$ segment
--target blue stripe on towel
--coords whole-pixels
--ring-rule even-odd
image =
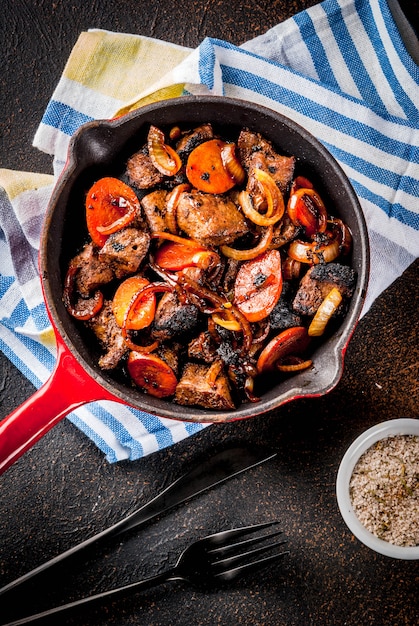
[[[42,123],[57,129],[65,134],[71,136],[83,124],[91,121],[95,118],[86,115],[63,103],[53,100],[52,99],[49,103],[42,119]]]

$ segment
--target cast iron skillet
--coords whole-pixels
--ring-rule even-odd
[[[53,193],[47,210],[40,247],[40,271],[46,305],[56,334],[58,355],[56,368],[46,384],[0,424],[0,472],[4,470],[70,411],[88,402],[105,399],[127,404],[158,416],[197,422],[224,422],[256,416],[278,408],[285,403],[303,396],[321,396],[336,386],[342,374],[344,354],[360,314],[365,296],[369,270],[369,246],[364,218],[355,193],[341,168],[325,148],[299,125],[271,110],[248,102],[218,97],[195,97],[191,96],[151,104],[121,118],[110,121],[97,121],[84,125],[74,136],[70,145],[67,165]],[[352,265],[358,276],[356,289],[347,314],[340,326],[316,350],[313,358],[315,367],[282,381],[264,393],[260,402],[243,404],[234,411],[214,411],[182,406],[146,395],[108,372],[101,371],[97,364],[99,352],[93,337],[68,314],[62,302],[63,279],[70,259],[87,239],[84,214],[85,193],[99,177],[121,175],[127,158],[144,144],[150,124],[163,128],[181,123],[191,128],[205,122],[210,122],[224,135],[236,137],[240,128],[247,127],[271,140],[281,153],[295,155],[298,160],[297,171],[312,179],[332,213],[342,218],[352,231],[353,239]]]

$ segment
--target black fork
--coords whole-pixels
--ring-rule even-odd
[[[266,533],[260,533],[265,529],[274,527],[279,523],[275,521],[220,532],[195,541],[182,552],[175,565],[164,572],[143,580],[97,594],[66,604],[11,622],[4,626],[17,626],[34,622],[88,605],[98,604],[105,599],[125,595],[152,587],[168,581],[182,580],[199,587],[208,587],[232,581],[245,574],[259,569],[278,560],[287,553],[281,547],[286,542],[275,539],[283,532],[276,529]]]

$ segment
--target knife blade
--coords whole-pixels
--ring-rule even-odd
[[[254,449],[246,447],[237,447],[224,450],[201,463],[195,468],[179,477],[150,501],[118,522],[38,566],[16,579],[3,586],[0,590],[0,596],[4,595],[56,565],[94,545],[98,544],[109,538],[123,533],[134,528],[138,528],[154,520],[178,506],[212,488],[246,471],[274,458],[277,454],[265,449]]]

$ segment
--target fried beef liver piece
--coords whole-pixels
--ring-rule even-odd
[[[207,375],[209,371],[209,367],[205,365],[192,363],[187,363],[185,367],[180,381],[177,386],[174,401],[178,404],[188,406],[199,406],[210,409],[226,410],[230,410],[235,408],[231,395],[228,380],[226,376],[222,371],[212,385],[207,379]]]
[[[241,162],[248,172],[249,180],[248,189],[249,193],[259,193],[256,182],[253,175],[254,169],[258,168],[270,174],[283,194],[287,191],[293,177],[295,166],[295,157],[291,157],[280,155],[275,151],[271,143],[259,134],[243,129],[240,133],[237,143]]]
[[[166,190],[156,190],[143,197],[140,203],[146,217],[147,222],[151,232],[165,231],[168,230],[166,219],[167,208],[166,207],[166,200],[168,193]]]
[[[82,296],[87,297],[94,291],[101,286],[110,282],[114,277],[113,269],[105,262],[98,255],[99,250],[92,242],[85,245],[80,253],[74,257],[72,261],[78,268],[75,284],[77,290]]]
[[[100,260],[111,268],[117,278],[121,278],[125,276],[136,272],[148,251],[150,242],[150,237],[147,232],[133,228],[127,227],[109,236],[103,247],[100,250],[98,255]]]
[[[244,217],[232,200],[223,196],[203,193],[199,191],[192,190],[191,192],[184,192],[180,195],[177,207],[177,220],[179,228],[190,237],[204,246],[217,246],[230,244],[243,235],[250,232]]]
[[[338,288],[343,298],[343,300],[336,313],[339,314],[343,311],[348,300],[353,295],[356,283],[356,273],[351,267],[337,263],[328,263],[326,264],[318,264],[311,267],[302,278],[293,302],[293,307],[294,311],[302,315],[314,315],[323,300],[334,287]]]
[[[148,189],[160,184],[164,180],[164,176],[153,164],[148,153],[147,147],[144,147],[130,158],[127,163],[127,172],[129,181],[139,189]]]
[[[179,300],[175,292],[164,293],[158,304],[153,322],[152,335],[153,338],[161,341],[166,341],[174,338],[183,337],[191,333],[196,327],[198,323],[198,310],[196,306],[192,304],[182,304]]]
[[[128,348],[122,335],[121,329],[117,324],[112,309],[112,301],[106,300],[100,312],[86,323],[94,332],[102,347],[107,352],[99,358],[99,366],[105,370],[110,370],[115,368],[128,351]]]
[[[302,322],[301,315],[292,309],[293,292],[290,282],[284,281],[280,298],[271,312],[269,316],[269,321],[271,329],[278,332],[295,326],[301,326]]]

